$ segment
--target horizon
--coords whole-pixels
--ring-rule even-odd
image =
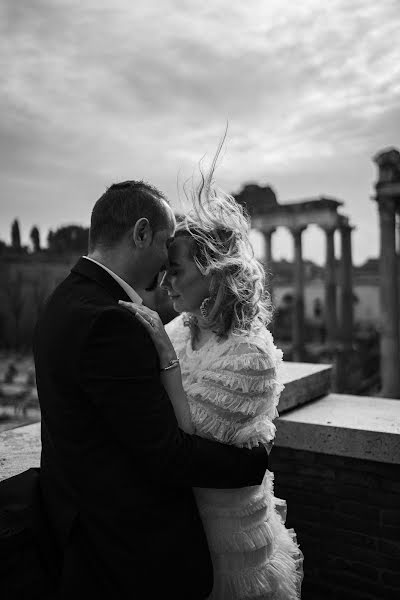
[[[263,260],[265,256],[265,248],[263,240],[259,237],[263,235],[257,229],[252,229],[250,232],[250,238],[256,258]],[[47,238],[50,231],[50,228],[44,238],[39,225],[40,245],[41,245],[40,250],[48,250]],[[56,232],[59,228],[73,226],[88,228],[90,227],[77,223],[65,223],[51,228],[52,233]],[[26,244],[21,235],[21,247],[27,250],[29,255],[35,254],[34,253],[30,237]],[[358,264],[353,262],[353,267],[362,267],[370,261],[379,261],[379,255],[375,256],[369,256],[363,261]],[[324,267],[324,261],[319,261],[319,262],[312,258],[303,256],[303,264],[310,263],[319,267]],[[282,256],[278,258],[273,258],[273,263],[279,263],[286,262],[290,264],[294,264],[294,257],[289,258]],[[10,225],[10,240],[5,240],[0,237],[0,242],[4,242],[8,248],[12,248],[11,231],[11,223]],[[335,260],[340,264],[340,253],[336,253]],[[20,225],[18,217],[16,220],[20,228]],[[175,212],[175,216],[180,213]],[[46,240],[45,245],[42,241]]]
[[[400,60],[395,41],[400,22],[397,0],[377,4],[374,0],[335,0],[324,6],[316,0],[306,0],[299,6],[256,0],[252,5],[218,0],[211,6],[196,6],[187,0],[166,0],[162,7],[154,0],[132,4],[127,0],[116,0],[111,8],[104,0],[82,6],[78,0],[63,0],[55,6],[50,0],[21,0],[17,3],[7,1],[0,6],[0,21],[3,77],[0,83],[0,140],[2,184],[0,239],[9,242],[11,221],[19,218],[22,244],[28,244],[30,227],[37,225],[44,241],[48,230],[70,223],[88,226],[92,205],[112,182],[130,179],[145,179],[166,193],[175,211],[179,209],[182,184],[197,174],[203,156],[210,162],[228,121],[228,135],[216,173],[216,184],[233,195],[246,183],[271,186],[281,204],[324,195],[345,202],[340,210],[356,228],[353,234],[353,262],[357,265],[379,255],[378,211],[373,199],[377,170],[372,158],[385,147],[400,145]],[[312,225],[303,235],[303,257],[324,264],[324,234]],[[293,252],[290,234],[281,228],[273,237],[273,257],[291,259]],[[154,36],[154,23],[162,24]],[[341,251],[336,239],[336,255]]]

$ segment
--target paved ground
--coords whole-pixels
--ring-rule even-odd
[[[40,421],[40,411],[38,405],[37,393],[34,376],[34,364],[32,355],[20,355],[10,352],[0,352],[0,432],[18,427],[35,422]],[[10,368],[12,364],[14,371],[11,377],[11,381],[6,381]]]

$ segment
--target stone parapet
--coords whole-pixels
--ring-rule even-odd
[[[299,407],[280,417],[277,422],[276,446],[337,456],[344,456],[390,464],[400,465],[400,401],[391,399],[334,394],[329,394],[304,406]]]
[[[40,422],[4,431],[0,435],[0,481],[6,479],[32,467],[38,467],[40,462],[41,443],[40,440]]]
[[[322,396],[326,395],[329,391],[331,386],[331,377],[332,369],[331,365],[323,364],[300,363],[294,362],[283,362],[281,368],[280,377],[285,386],[280,398],[278,409],[280,414],[282,414]]]
[[[329,365],[317,365],[301,363],[294,363],[284,362],[281,367],[280,378],[286,385],[281,397],[279,408],[281,414],[293,408],[327,393],[330,386],[330,373],[331,369]],[[40,422],[35,424],[17,428],[0,433],[0,480],[10,477],[31,467],[39,467],[40,453]]]
[[[275,446],[294,450],[314,452],[336,456],[344,456],[390,464],[400,464],[400,404],[397,400],[334,394],[329,394],[307,403],[307,390],[310,394],[317,393],[318,385],[322,390],[327,384],[323,377],[324,371],[310,369],[310,375],[296,380],[296,367],[301,374],[301,365],[292,364],[288,369],[291,374],[282,397],[282,408],[280,403],[278,407],[281,416],[276,420],[277,430]],[[40,450],[40,423],[33,424],[5,431],[0,434],[0,479],[5,479],[30,467],[39,466]],[[296,397],[296,381],[299,392]],[[311,367],[316,365],[305,365]]]

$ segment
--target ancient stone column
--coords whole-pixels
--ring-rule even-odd
[[[326,341],[329,347],[334,350],[337,338],[337,323],[336,290],[335,256],[334,249],[334,239],[335,227],[324,228],[326,235],[326,255],[325,278],[325,314],[326,336]]]
[[[266,266],[268,270],[270,270],[273,259],[272,254],[272,234],[277,230],[273,229],[269,229],[271,230],[263,231],[263,232],[265,243],[265,250],[264,261]]]
[[[398,272],[398,276],[397,283],[398,281],[398,286],[399,302],[400,300],[400,206],[398,206],[397,209],[397,260]],[[400,317],[399,319],[399,336],[400,334]]]
[[[374,156],[374,161],[379,169],[378,180],[375,185],[376,191],[376,200],[378,204],[380,227],[380,305],[381,313],[380,348],[381,377],[382,383],[381,396],[400,399],[400,322],[398,260],[396,253],[396,211],[400,211],[400,152],[395,148],[388,148]]]
[[[380,344],[382,388],[381,393],[383,397],[394,398],[400,398],[400,351],[399,320],[400,316],[399,305],[398,276],[397,256],[396,252],[395,199],[390,197],[381,197],[378,201],[379,212],[381,249],[380,254],[380,293],[381,315],[381,337]]]
[[[336,344],[336,350],[334,360],[334,368],[332,374],[332,391],[338,393],[352,393],[353,326],[353,296],[352,273],[352,261],[351,232],[353,228],[348,223],[348,219],[342,215],[340,224],[341,244],[340,285],[340,334]]]
[[[353,295],[352,272],[352,258],[351,231],[355,228],[346,223],[340,224],[341,242],[341,257],[340,280],[341,288],[340,292],[341,338],[342,343],[346,348],[351,348],[353,339]]]
[[[273,258],[272,253],[272,234],[277,230],[273,228],[269,230],[263,231],[265,243],[265,248],[264,261],[266,276],[266,280],[267,288],[270,294],[272,299],[273,295],[272,276],[273,278],[272,267]]]
[[[304,357],[304,272],[304,268],[302,254],[302,233],[306,227],[301,227],[292,228],[291,232],[293,236],[294,246],[294,288],[293,301],[292,324],[293,359],[295,361],[301,362]]]

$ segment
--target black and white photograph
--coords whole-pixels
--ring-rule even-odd
[[[398,0],[305,0],[301,2],[218,0],[0,0],[0,595],[2,600],[396,600],[400,597],[400,45],[400,5]]]

